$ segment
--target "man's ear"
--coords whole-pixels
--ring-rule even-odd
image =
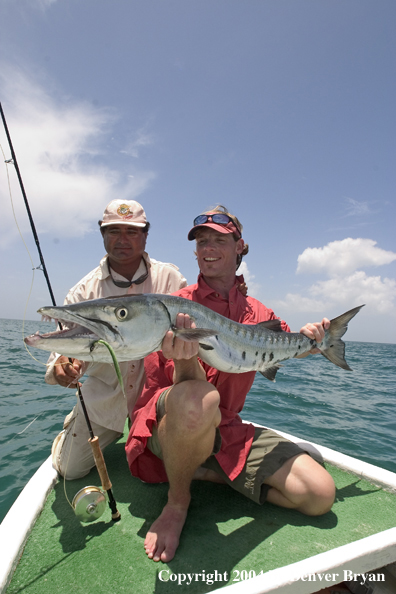
[[[241,237],[237,242],[236,251],[237,254],[241,254],[243,252],[244,246],[244,241]]]

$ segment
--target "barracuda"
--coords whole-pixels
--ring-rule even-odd
[[[30,346],[86,361],[112,362],[108,350],[97,340],[102,339],[111,345],[119,361],[138,360],[161,348],[162,341],[167,331],[171,330],[184,341],[198,340],[200,344],[199,357],[205,362],[218,370],[233,373],[241,373],[249,371],[258,371],[273,381],[282,361],[304,354],[316,347],[329,360],[343,369],[351,370],[344,358],[345,345],[341,338],[345,333],[349,322],[363,306],[357,307],[332,320],[322,342],[318,343],[299,333],[282,332],[280,320],[273,320],[253,325],[240,324],[230,320],[193,301],[169,295],[149,294],[100,299],[59,307],[43,307],[37,312],[65,323],[71,328],[42,335],[35,334],[25,338],[25,342]],[[177,313],[189,314],[196,325],[195,329],[175,329]]]

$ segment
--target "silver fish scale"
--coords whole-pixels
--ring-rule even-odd
[[[238,373],[252,370],[261,371],[274,367],[278,363],[310,350],[315,343],[300,333],[290,333],[282,331],[273,331],[260,324],[254,325],[240,324],[213,312],[192,301],[187,302],[177,297],[169,296],[161,296],[160,299],[167,308],[174,323],[178,312],[188,313],[198,327],[216,330],[216,336],[200,340],[201,346],[199,356],[204,362],[221,371]],[[212,347],[212,351],[205,347]]]

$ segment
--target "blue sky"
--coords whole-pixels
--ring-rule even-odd
[[[250,251],[243,265],[250,293],[271,307],[297,331],[305,322],[335,316],[363,302],[367,305],[351,324],[346,339],[396,343],[395,146],[395,117],[396,5],[394,0],[183,0],[118,0],[112,3],[101,0],[0,0],[0,95],[57,302],[61,303],[69,288],[96,265],[104,253],[97,225],[106,204],[113,198],[137,199],[145,208],[152,227],[147,248],[152,257],[177,264],[191,284],[198,273],[191,243],[185,238],[195,216],[218,202],[225,205],[241,219]],[[8,189],[7,168],[1,155],[0,180],[1,217],[0,228],[2,317],[21,319],[25,317],[39,320],[36,309],[51,302],[42,273],[36,270],[31,295],[32,265],[14,221]],[[39,262],[13,166],[8,166],[15,213],[35,267]],[[7,159],[11,156],[2,127],[0,143]]]

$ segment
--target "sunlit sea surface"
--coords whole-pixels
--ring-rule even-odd
[[[346,342],[346,358],[353,372],[341,370],[319,355],[301,360],[288,360],[277,374],[276,383],[270,382],[258,374],[246,402],[242,416],[246,419],[299,436],[392,471],[396,473],[396,401],[395,376],[396,344]],[[22,340],[23,324],[21,320],[0,320],[0,359],[1,381],[0,416],[0,519],[1,521],[27,482],[50,453],[52,440],[62,428],[63,419],[75,403],[74,390],[44,384],[46,353],[32,348],[32,353],[39,362],[35,361],[26,350]],[[26,321],[23,335],[55,329],[52,324]]]

